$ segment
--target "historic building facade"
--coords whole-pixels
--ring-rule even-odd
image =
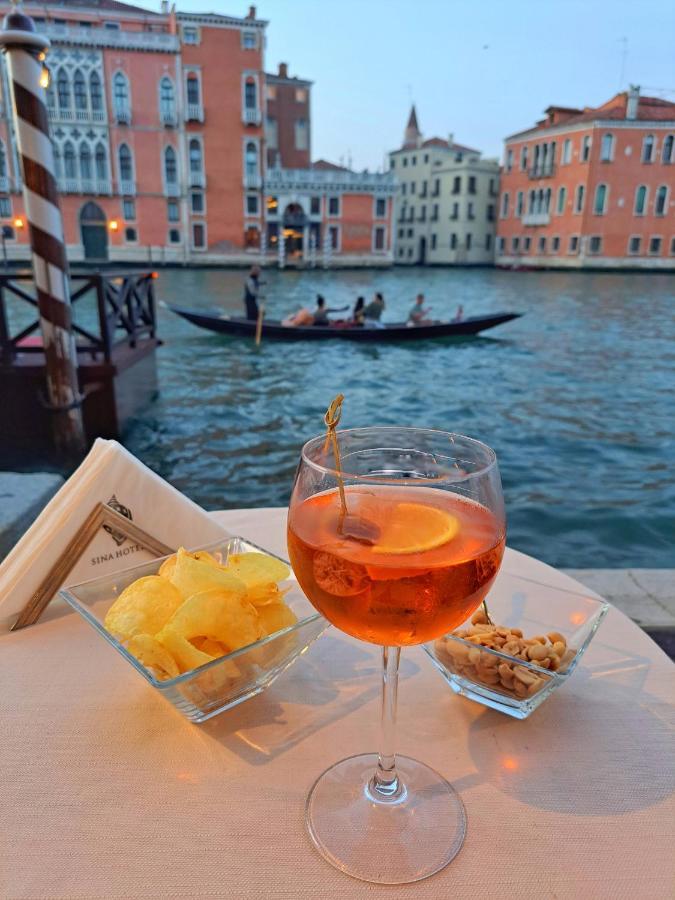
[[[531,128],[506,138],[499,207],[496,263],[503,266],[675,269],[675,104],[656,98],[640,96],[639,88],[632,88],[597,108],[583,110],[558,107],[546,109],[546,117]]]
[[[310,82],[290,78],[282,65],[276,77],[264,75],[265,22],[257,17],[253,6],[243,18],[218,14],[181,13],[164,3],[158,14],[117,0],[81,0],[76,4],[26,1],[23,8],[52,43],[47,59],[51,77],[47,100],[70,261],[129,261],[152,264],[243,263],[272,254],[268,233],[266,124],[275,120],[278,138],[274,165],[310,166]],[[0,219],[10,260],[29,257],[6,71],[0,60]],[[372,253],[373,219],[367,219],[360,241],[338,239],[332,255]],[[343,236],[350,232],[351,222],[329,215],[330,202],[325,201],[326,222],[320,221],[322,237],[330,219]]]
[[[491,265],[494,259],[494,241],[499,183],[499,165],[497,160],[482,159],[480,151],[458,144],[452,139],[433,138],[424,140],[418,126],[416,112],[413,106],[405,132],[403,146],[389,154],[390,170],[395,176],[399,186],[395,217],[395,260],[396,264]]]

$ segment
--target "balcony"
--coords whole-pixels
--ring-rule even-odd
[[[66,177],[65,180],[64,189],[65,193],[79,193],[80,189],[79,182],[77,178]]]
[[[38,27],[39,32],[48,36],[53,44],[89,47],[107,47],[117,49],[146,50],[175,53],[180,49],[180,42],[177,35],[160,32],[119,30],[102,27],[84,27],[52,22],[42,22]]]
[[[175,198],[180,196],[180,186],[176,182],[172,183],[167,183],[165,186],[165,195],[170,198]],[[190,185],[193,186],[200,186],[198,185]]]
[[[112,182],[108,179],[97,179],[96,186],[96,193],[100,195],[112,195]]]
[[[204,112],[202,104],[188,103],[185,117],[187,122],[195,122],[204,123]]]
[[[260,189],[262,186],[262,181],[261,176],[257,173],[245,173],[244,178],[244,187],[251,189]]]
[[[199,171],[190,171],[189,176],[189,186],[193,188],[205,188],[205,176],[203,172]]]
[[[160,120],[163,125],[167,127],[175,127],[177,124],[177,114],[175,106],[165,106],[160,109]]]
[[[539,163],[528,170],[528,177],[533,180],[536,179],[551,177],[556,173],[556,164],[548,162],[544,164]]]
[[[550,214],[547,212],[537,212],[535,213],[527,213],[523,215],[522,222],[524,226],[544,226],[550,224]]]
[[[115,122],[119,124],[123,124],[127,125],[131,124],[131,107],[127,104],[115,104],[113,113]]]
[[[393,196],[398,192],[398,186],[392,172],[379,173],[326,170],[273,168],[267,171],[265,182],[266,189],[271,194],[282,191],[301,192],[318,192],[325,191],[329,193],[359,192],[365,190],[371,191],[380,196]]]
[[[95,183],[92,179],[82,179],[80,189],[82,194],[96,194],[96,190]]]
[[[254,109],[245,108],[243,111],[242,121],[243,119],[244,124],[251,125],[256,125],[256,126],[261,124],[261,114],[260,110],[256,108]]]
[[[136,185],[134,180],[121,180],[119,183],[119,193],[123,196],[136,196]]]

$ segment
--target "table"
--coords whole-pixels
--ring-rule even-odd
[[[426,761],[452,781],[461,793],[468,813],[467,843],[449,867],[427,881],[400,887],[370,886],[338,873],[317,854],[303,832],[304,798],[317,775],[338,758],[374,748],[378,737],[379,651],[330,631],[264,694],[198,727],[184,720],[75,614],[53,608],[37,626],[0,638],[0,897],[9,898],[229,897],[329,900],[369,897],[428,898],[660,898],[674,895],[673,723],[674,665],[630,620],[612,608],[576,674],[526,722],[516,721],[454,695],[420,648],[405,650],[401,673],[398,750]],[[284,510],[241,510],[216,514],[228,529],[284,554]],[[531,580],[589,593],[565,575],[515,551],[507,551],[502,571],[525,574]]]

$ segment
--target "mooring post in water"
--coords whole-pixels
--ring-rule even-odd
[[[23,184],[23,195],[29,230],[35,283],[46,364],[47,404],[53,418],[53,430],[56,446],[61,450],[73,454],[83,452],[86,446],[77,371],[77,360],[74,336],[72,330],[67,258],[48,122],[44,91],[48,84],[49,73],[44,63],[49,41],[36,33],[34,21],[15,5],[5,18],[0,35],[0,47],[6,55],[12,101],[12,112]]]

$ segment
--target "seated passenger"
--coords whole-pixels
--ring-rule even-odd
[[[415,302],[409,313],[407,324],[411,326],[415,326],[432,324],[432,320],[428,318],[429,309],[424,308],[424,295],[420,292],[416,297]]]
[[[291,327],[305,326],[306,327],[314,324],[314,318],[311,312],[306,308],[301,308],[300,310],[282,320],[282,326]]]
[[[355,326],[363,326],[364,322],[364,315],[365,301],[363,296],[359,296],[355,304],[352,315],[352,324]]]
[[[385,328],[384,324],[380,320],[381,316],[385,306],[383,295],[378,291],[371,302],[363,309],[364,317],[364,325],[368,327]]]

